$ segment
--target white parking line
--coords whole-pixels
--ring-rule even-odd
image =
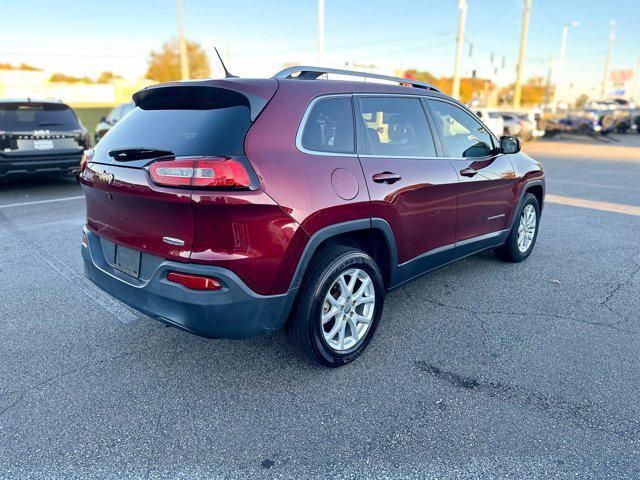
[[[75,200],[86,198],[82,195],[80,196],[68,197],[51,199],[47,200],[41,200],[29,202],[16,203],[3,205],[0,205],[0,209],[10,208],[24,206],[50,203]]]
[[[545,197],[546,202],[583,208],[624,214],[636,216],[640,216],[640,206],[629,205],[598,201],[547,194]]]

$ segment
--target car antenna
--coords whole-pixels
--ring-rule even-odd
[[[218,57],[223,68],[225,74],[225,78],[239,78],[239,77],[232,74],[228,71],[220,54],[217,48],[215,46],[214,49]]]

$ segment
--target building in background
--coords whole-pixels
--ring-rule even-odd
[[[155,82],[144,79],[133,81],[117,78],[112,79],[107,83],[69,82],[51,82],[51,74],[45,71],[8,69],[0,71],[0,98],[52,98],[59,99],[74,107],[110,107],[131,101],[131,94]]]
[[[630,69],[623,69],[619,70],[613,70],[610,72],[609,79],[606,85],[606,93],[608,97],[627,98],[633,98],[637,92],[632,92],[634,85],[634,70]]]

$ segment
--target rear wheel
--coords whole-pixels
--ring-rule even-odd
[[[519,210],[517,219],[504,245],[494,250],[500,259],[511,262],[520,262],[526,259],[531,252],[535,244],[537,237],[540,214],[540,210],[539,203],[535,195],[528,193],[524,198]]]
[[[287,326],[287,332],[294,347],[312,361],[328,367],[337,367],[347,364],[359,356],[371,340],[382,312],[385,292],[384,283],[380,270],[373,259],[366,253],[358,249],[342,246],[333,246],[322,250],[313,260],[301,288],[300,295],[292,318]]]

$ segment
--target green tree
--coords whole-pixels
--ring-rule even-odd
[[[14,65],[7,63],[0,63],[0,70],[12,70],[35,71],[42,71],[42,69],[23,63],[19,65]]]
[[[49,80],[51,82],[79,83],[95,83],[90,78],[86,76],[82,77],[77,77],[68,75],[61,73],[53,73]]]
[[[160,51],[152,51],[148,60],[149,66],[146,74],[146,78],[160,82],[172,81],[181,79],[179,47],[179,43],[177,39],[173,39],[164,43]],[[189,64],[190,77],[195,79],[200,78],[206,78],[210,76],[210,68],[207,56],[200,44],[191,41],[187,41],[187,49]]]
[[[581,94],[576,100],[575,102],[575,106],[576,108],[580,108],[589,100],[589,96],[585,94]]]
[[[453,77],[436,77],[425,71],[420,71],[413,69],[405,71],[405,77],[432,84],[446,94],[451,94],[453,83]],[[461,78],[460,87],[460,99],[464,104],[475,97],[477,93],[483,92],[486,86],[490,88],[493,85],[485,79],[477,78]]]
[[[521,101],[522,105],[540,105],[544,103],[546,94],[546,80],[540,77],[529,78],[522,86],[521,95]],[[515,84],[511,84],[501,90],[500,95],[500,99],[501,103],[510,104],[513,102]],[[553,97],[553,86],[550,91],[550,97]]]
[[[122,79],[122,77],[121,76],[109,71],[103,71],[99,76],[97,80],[96,79],[96,83],[108,83],[116,79]]]

